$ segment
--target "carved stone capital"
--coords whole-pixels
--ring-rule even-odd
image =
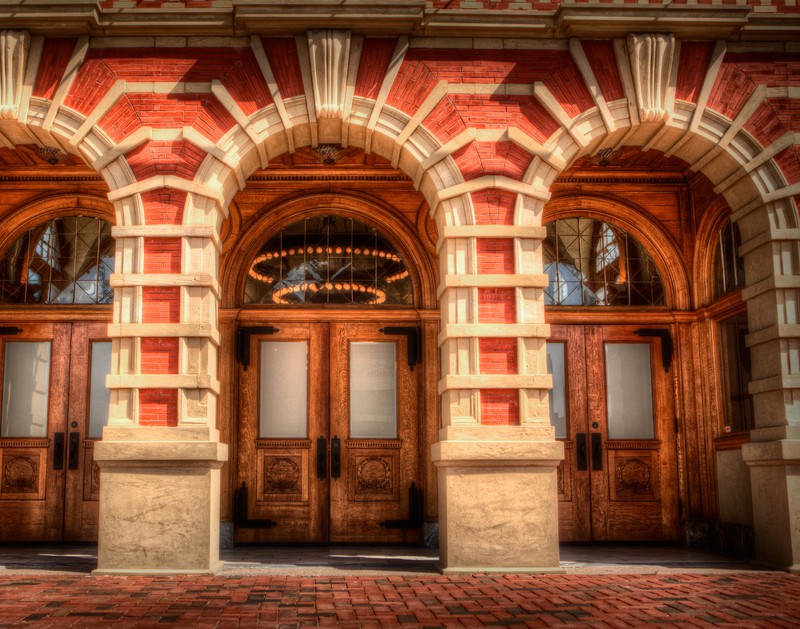
[[[345,90],[349,59],[351,31],[333,30],[317,30],[308,32],[308,42],[310,66],[314,93],[316,116],[320,118],[341,118],[343,114]]]
[[[28,53],[30,48],[30,34],[26,31],[20,31],[2,30],[0,34],[0,119],[16,119],[18,114]]]
[[[667,92],[675,47],[675,37],[671,34],[629,34],[627,38],[627,46],[639,114],[641,122],[663,122],[669,119],[671,113],[668,108]]]

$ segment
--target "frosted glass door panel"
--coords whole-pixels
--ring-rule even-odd
[[[612,439],[654,439],[652,382],[651,378],[650,345],[645,343],[606,343],[605,348],[607,408],[608,414],[608,437]]]
[[[566,413],[566,392],[564,344],[547,342],[547,372],[552,375],[553,387],[550,392],[549,399],[550,420],[555,429],[556,438],[567,438]]]
[[[47,437],[48,400],[50,367],[50,342],[8,342],[5,348],[5,354],[2,411],[2,437]]]
[[[260,438],[307,438],[308,378],[308,346],[306,342],[261,342],[260,351]]]
[[[397,438],[397,411],[396,344],[391,342],[350,342],[350,438]]]
[[[102,429],[107,423],[109,415],[110,391],[106,386],[106,376],[110,374],[112,342],[93,342],[91,346],[91,366],[90,389],[89,420],[89,438],[102,438]]]

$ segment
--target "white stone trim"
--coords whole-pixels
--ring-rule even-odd
[[[308,30],[307,41],[315,109],[315,114],[318,119],[327,118],[343,119],[345,90],[349,63],[351,32],[346,30],[321,29],[323,30]]]
[[[106,378],[106,387],[110,389],[208,389],[217,395],[220,391],[220,382],[208,374],[108,374]]]
[[[470,323],[448,323],[443,326],[438,338],[438,343],[441,347],[447,340],[467,338],[533,338],[548,339],[551,333],[549,324],[514,323],[502,324],[496,323],[492,324]]]
[[[781,339],[787,339],[800,338],[800,324],[778,324],[750,333],[746,335],[746,342],[747,348]]]
[[[665,152],[665,157],[670,157],[682,147],[692,136],[698,132],[711,92],[719,74],[726,51],[726,45],[724,41],[717,41],[714,48],[702,85],[687,133]]]
[[[201,225],[180,225],[158,224],[156,225],[146,225],[112,226],[112,235],[115,239],[132,238],[204,238],[212,240],[217,250],[222,251],[222,245],[219,233],[215,226]]]
[[[28,115],[32,93],[38,73],[42,53],[45,40],[43,36],[37,35],[32,38],[27,60],[25,74],[22,87],[19,106],[18,119],[22,124],[28,124]]]
[[[137,338],[141,337],[166,338],[206,338],[216,346],[220,346],[220,334],[216,327],[209,323],[111,323],[108,327],[108,336],[112,338]]]
[[[41,126],[43,130],[48,131],[51,129],[56,116],[67,94],[73,83],[89,49],[89,37],[83,36],[77,39],[75,47],[49,107],[48,111]]]
[[[754,170],[768,161],[787,148],[795,144],[800,144],[800,132],[793,132],[789,131],[766,147],[755,157],[738,169],[730,176],[714,187],[714,194],[723,194],[731,187],[743,178],[747,176]]]
[[[569,50],[596,105],[608,133],[613,133],[616,129],[616,125],[610,112],[595,75],[593,71],[580,41],[575,38],[570,38],[569,43]]]
[[[448,374],[439,381],[437,389],[440,395],[446,391],[456,389],[470,389],[552,389],[552,377],[548,374],[527,375],[509,374]]]
[[[580,148],[584,148],[589,144],[589,140],[584,133],[579,130],[574,122],[560,104],[544,83],[537,81],[534,85],[534,95],[539,101],[557,121],[561,127],[573,140]]]
[[[494,188],[525,195],[546,201],[550,199],[550,192],[546,190],[503,176],[488,175],[436,191],[435,203],[431,205],[431,216],[435,217],[436,208],[444,201],[469,193]]]
[[[69,140],[70,144],[75,147],[92,131],[94,127],[108,112],[126,92],[126,81],[118,79],[101,100],[85,119],[84,121]]]
[[[800,289],[800,275],[772,275],[754,284],[745,287],[742,291],[742,300],[747,301],[765,293],[778,289],[791,289],[796,290]]]
[[[352,36],[351,41],[349,65],[347,73],[343,109],[342,146],[346,148],[349,144],[349,135],[351,118],[355,93],[355,88],[363,45],[363,36]]]
[[[202,287],[209,288],[218,297],[220,293],[220,286],[217,278],[208,273],[112,273],[109,278],[109,283],[113,288],[140,287],[167,287],[171,288],[182,287]]]
[[[307,36],[296,35],[295,42],[301,71],[304,90],[304,98],[308,117],[308,121],[311,138],[311,145],[315,148],[318,144],[318,124],[315,111],[315,105],[313,101],[313,85],[311,75],[311,68],[308,50]]]
[[[734,211],[731,218],[735,223],[746,215],[764,205],[799,195],[800,195],[800,182],[765,194],[760,198],[755,199],[746,205]]]
[[[447,81],[439,81],[431,92],[422,103],[395,140],[392,156],[391,160],[393,167],[397,168],[399,161],[401,150],[410,137],[447,94],[448,85]]]
[[[695,171],[699,171],[703,168],[712,160],[723,152],[743,127],[746,122],[761,105],[767,97],[768,91],[765,85],[758,85],[731,123],[724,135],[720,138],[714,147],[691,165],[691,169]]]
[[[172,175],[159,175],[140,181],[136,182],[109,192],[108,197],[111,202],[122,200],[127,197],[162,188],[171,188],[202,196],[216,202],[220,209],[224,211],[225,199],[221,192],[191,181]]]
[[[364,153],[371,154],[372,136],[382,111],[409,47],[408,42],[408,37],[402,35],[398,40],[385,75],[378,95],[376,99],[365,129],[365,134]]]
[[[631,75],[635,91],[639,118],[643,122],[667,122],[673,109],[670,105],[668,93],[670,70],[673,64],[673,56],[678,57],[674,35],[661,33],[655,34],[632,34],[627,35],[627,47],[630,63]]]
[[[229,112],[247,135],[256,148],[260,159],[261,168],[266,168],[269,162],[264,144],[256,131],[254,130],[251,122],[230,94],[225,86],[219,81],[215,79],[211,84],[211,92]]]
[[[457,238],[525,238],[542,239],[546,238],[546,228],[538,226],[508,225],[446,225],[443,229],[440,235],[440,239],[437,245],[437,250],[441,249],[446,239]]]
[[[289,148],[289,153],[295,153],[295,144],[291,121],[277,83],[265,52],[260,36],[256,35],[252,35],[250,39],[250,45],[258,65],[264,78],[283,126]]]
[[[26,64],[30,49],[31,39],[29,32],[22,30],[1,30],[0,35],[0,71],[2,78],[0,82],[0,119],[7,120],[14,120],[19,118],[20,104],[25,83]]]
[[[739,256],[744,256],[763,246],[770,245],[777,242],[800,241],[800,228],[794,228],[782,229],[773,227],[741,245],[738,250]]]

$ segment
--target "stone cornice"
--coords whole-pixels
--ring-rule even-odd
[[[254,34],[272,35],[305,33],[309,28],[349,29],[358,34],[373,35],[400,34],[429,37],[499,37],[522,38],[619,37],[631,32],[671,32],[681,39],[768,40],[794,40],[800,27],[800,13],[753,12],[751,7],[736,5],[697,5],[563,4],[554,9],[540,11],[461,9],[434,10],[426,6],[425,0],[317,0],[308,2],[276,0],[233,0],[208,8],[102,8],[96,0],[28,0],[24,2],[0,0],[0,21],[7,29],[25,29],[34,34],[51,35],[134,36],[196,36],[239,37]]]

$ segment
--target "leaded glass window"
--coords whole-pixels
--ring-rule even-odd
[[[544,269],[549,278],[549,285],[545,292],[545,304],[550,305],[579,306],[649,306],[664,305],[664,289],[656,265],[651,257],[639,243],[622,229],[608,222],[579,217],[553,221],[547,225],[547,237],[544,244]]]
[[[734,289],[744,286],[745,282],[743,258],[737,253],[741,242],[738,228],[730,219],[721,230],[718,237],[715,255],[714,274],[714,287],[715,299]]]
[[[244,288],[244,304],[297,305],[413,305],[413,289],[408,269],[393,245],[374,228],[351,218],[329,215],[308,218],[283,229],[264,245],[250,265]]]
[[[108,304],[113,302],[113,290],[108,282],[114,266],[114,241],[111,235],[111,224],[99,218],[70,216],[50,220],[30,229],[14,242],[0,260],[0,304]]]

